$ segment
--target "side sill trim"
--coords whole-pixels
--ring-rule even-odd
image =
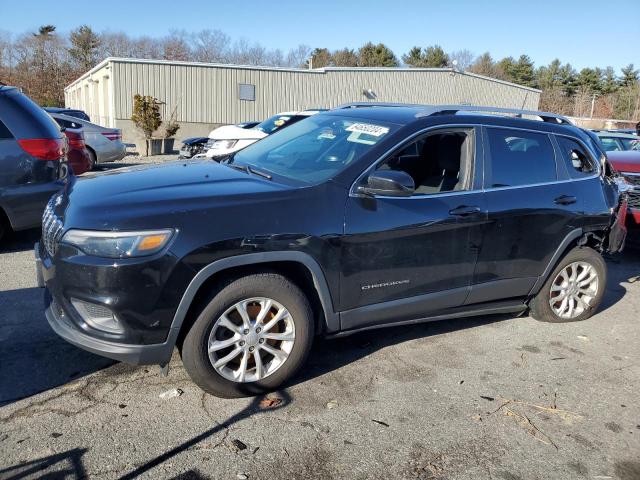
[[[384,328],[399,326],[403,326],[436,321],[453,319],[477,316],[504,313],[518,313],[523,312],[528,308],[525,303],[519,301],[515,303],[511,302],[505,304],[504,302],[493,303],[491,306],[471,308],[467,310],[461,308],[455,312],[431,316],[398,322],[387,323],[367,326],[365,327],[342,331],[334,334],[329,334],[324,337],[329,339],[345,337],[360,332]]]

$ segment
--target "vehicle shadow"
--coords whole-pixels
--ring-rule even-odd
[[[604,312],[621,300],[625,295],[627,291],[624,285],[626,283],[634,283],[640,280],[640,249],[634,248],[627,248],[620,254],[606,257],[608,269],[607,289],[599,310],[599,312]]]
[[[237,413],[221,423],[197,435],[177,446],[150,460],[139,466],[133,470],[119,477],[120,480],[127,480],[137,478],[157,466],[169,460],[179,454],[191,448],[200,442],[217,433],[227,429],[236,423],[255,415],[267,411],[282,410],[291,404],[293,399],[290,393],[286,390],[281,390],[268,395],[262,395],[254,397],[248,405]]]
[[[284,409],[292,403],[293,399],[289,392],[282,390],[274,393],[254,397],[249,404],[223,422],[219,423],[195,436],[138,466],[130,471],[119,475],[119,480],[128,480],[140,477],[149,471],[214,435],[229,428],[235,424],[250,417],[261,413]],[[89,476],[82,462],[82,456],[89,450],[77,448],[65,452],[14,465],[0,469],[0,479],[15,480],[26,478],[32,478],[36,475],[40,478],[58,478],[85,479]],[[197,471],[192,469],[177,476],[176,479],[197,479],[206,478]]]
[[[86,478],[86,472],[82,461],[82,457],[88,450],[76,448],[65,452],[54,454],[41,458],[0,469],[0,478],[8,480],[16,480],[26,478],[55,478],[59,479],[70,478],[79,479]],[[47,474],[43,474],[48,470],[54,470]]]
[[[39,241],[41,234],[40,228],[33,229],[10,233],[0,243],[0,254],[7,253],[14,253],[33,249],[35,243]]]
[[[0,291],[0,407],[19,400],[59,386],[114,364],[112,360],[97,356],[79,349],[65,341],[53,332],[46,320],[43,311],[43,288],[25,288],[13,290]]]

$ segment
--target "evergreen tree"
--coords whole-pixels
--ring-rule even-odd
[[[398,61],[392,50],[382,43],[375,45],[371,42],[368,42],[359,49],[358,54],[358,66],[363,67],[398,67]]]
[[[511,73],[512,81],[517,84],[532,87],[536,85],[534,74],[534,65],[529,56],[523,54],[519,58],[511,67]]]
[[[98,52],[100,45],[100,39],[88,25],[83,25],[70,33],[71,48],[68,50],[71,57],[77,64],[80,69],[84,71],[88,70],[94,66],[98,60]]]
[[[33,35],[37,37],[40,36],[42,37],[51,35],[55,32],[56,28],[54,25],[44,25],[40,27],[39,28],[38,33],[34,33]]]
[[[576,85],[576,70],[568,63],[561,67],[560,72],[560,80],[562,84],[564,93],[570,96],[575,93]]]
[[[403,55],[402,59],[404,63],[412,67],[429,68],[443,68],[448,66],[450,60],[449,57],[443,49],[439,45],[435,45],[422,49],[416,46],[412,48],[407,54]]]
[[[639,78],[639,74],[638,70],[634,69],[634,64],[630,64],[625,67],[621,69],[622,75],[620,79],[620,86],[630,86],[634,85],[638,82]]]
[[[576,79],[576,85],[580,88],[585,92],[592,93],[600,93],[602,89],[602,78],[601,80],[602,71],[598,69],[587,68],[583,68],[578,75]]]
[[[402,56],[402,61],[407,65],[414,67],[423,67],[423,57],[422,50],[419,46],[415,46],[407,53]]]
[[[601,89],[602,93],[606,95],[613,93],[618,89],[618,85],[616,76],[615,71],[612,66],[608,66],[604,71],[602,77],[602,85]]]
[[[331,65],[331,55],[330,51],[326,48],[316,48],[312,53],[311,57],[312,61],[312,68],[322,68]]]
[[[547,66],[540,66],[537,70],[535,75],[538,87],[543,90],[561,87],[562,83],[560,74],[562,65],[559,59],[555,59]]]
[[[352,49],[344,48],[345,49],[335,51],[331,54],[332,64],[338,67],[354,67],[358,65],[358,56],[356,52]]]

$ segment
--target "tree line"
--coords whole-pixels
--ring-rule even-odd
[[[557,58],[548,65],[536,66],[529,56],[523,54],[517,58],[509,57],[496,60],[487,52],[477,56],[468,50],[461,50],[448,53],[438,45],[423,47],[415,46],[399,59],[386,45],[368,43],[357,50],[346,49],[331,51],[325,48],[316,48],[312,53],[312,64],[314,68],[329,66],[340,67],[372,66],[395,67],[404,66],[420,68],[453,68],[542,90],[540,109],[562,114],[580,117],[588,116],[640,120],[640,74],[633,64],[626,65],[618,73],[612,66],[576,69],[569,63],[564,64]]]
[[[88,25],[83,25],[66,34],[58,33],[54,25],[44,25],[35,32],[30,32],[15,36],[0,30],[0,82],[21,87],[32,98],[42,106],[64,106],[64,87],[107,57],[120,57],[253,65],[263,65],[285,67],[298,67],[306,62],[311,51],[308,46],[300,45],[287,51],[266,48],[257,43],[252,43],[245,39],[234,40],[220,30],[204,30],[192,33],[173,31],[166,36],[159,38],[144,36],[133,37],[123,32],[94,32]]]
[[[53,25],[44,25],[38,31],[15,36],[0,32],[0,82],[20,86],[41,105],[63,105],[63,87],[107,57],[122,57],[307,68],[340,67],[386,67],[449,68],[478,74],[542,90],[540,109],[568,115],[640,120],[640,73],[631,63],[618,71],[609,66],[578,69],[555,58],[549,65],[536,66],[528,55],[495,59],[487,52],[477,56],[468,50],[448,52],[438,45],[424,47],[416,46],[399,57],[385,44],[368,42],[356,49],[347,48],[332,50],[301,45],[286,52],[279,49],[269,49],[244,39],[234,40],[220,30],[204,30],[197,32],[173,31],[160,39],[144,36],[134,37],[122,32],[95,32],[85,24],[65,35],[59,34]]]

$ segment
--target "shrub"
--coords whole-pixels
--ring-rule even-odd
[[[146,154],[148,155],[148,141],[152,136],[155,131],[159,128],[162,123],[159,104],[158,100],[151,96],[144,96],[137,94],[134,97],[133,114],[131,118],[137,128],[142,131],[147,141],[146,150],[147,150]]]

